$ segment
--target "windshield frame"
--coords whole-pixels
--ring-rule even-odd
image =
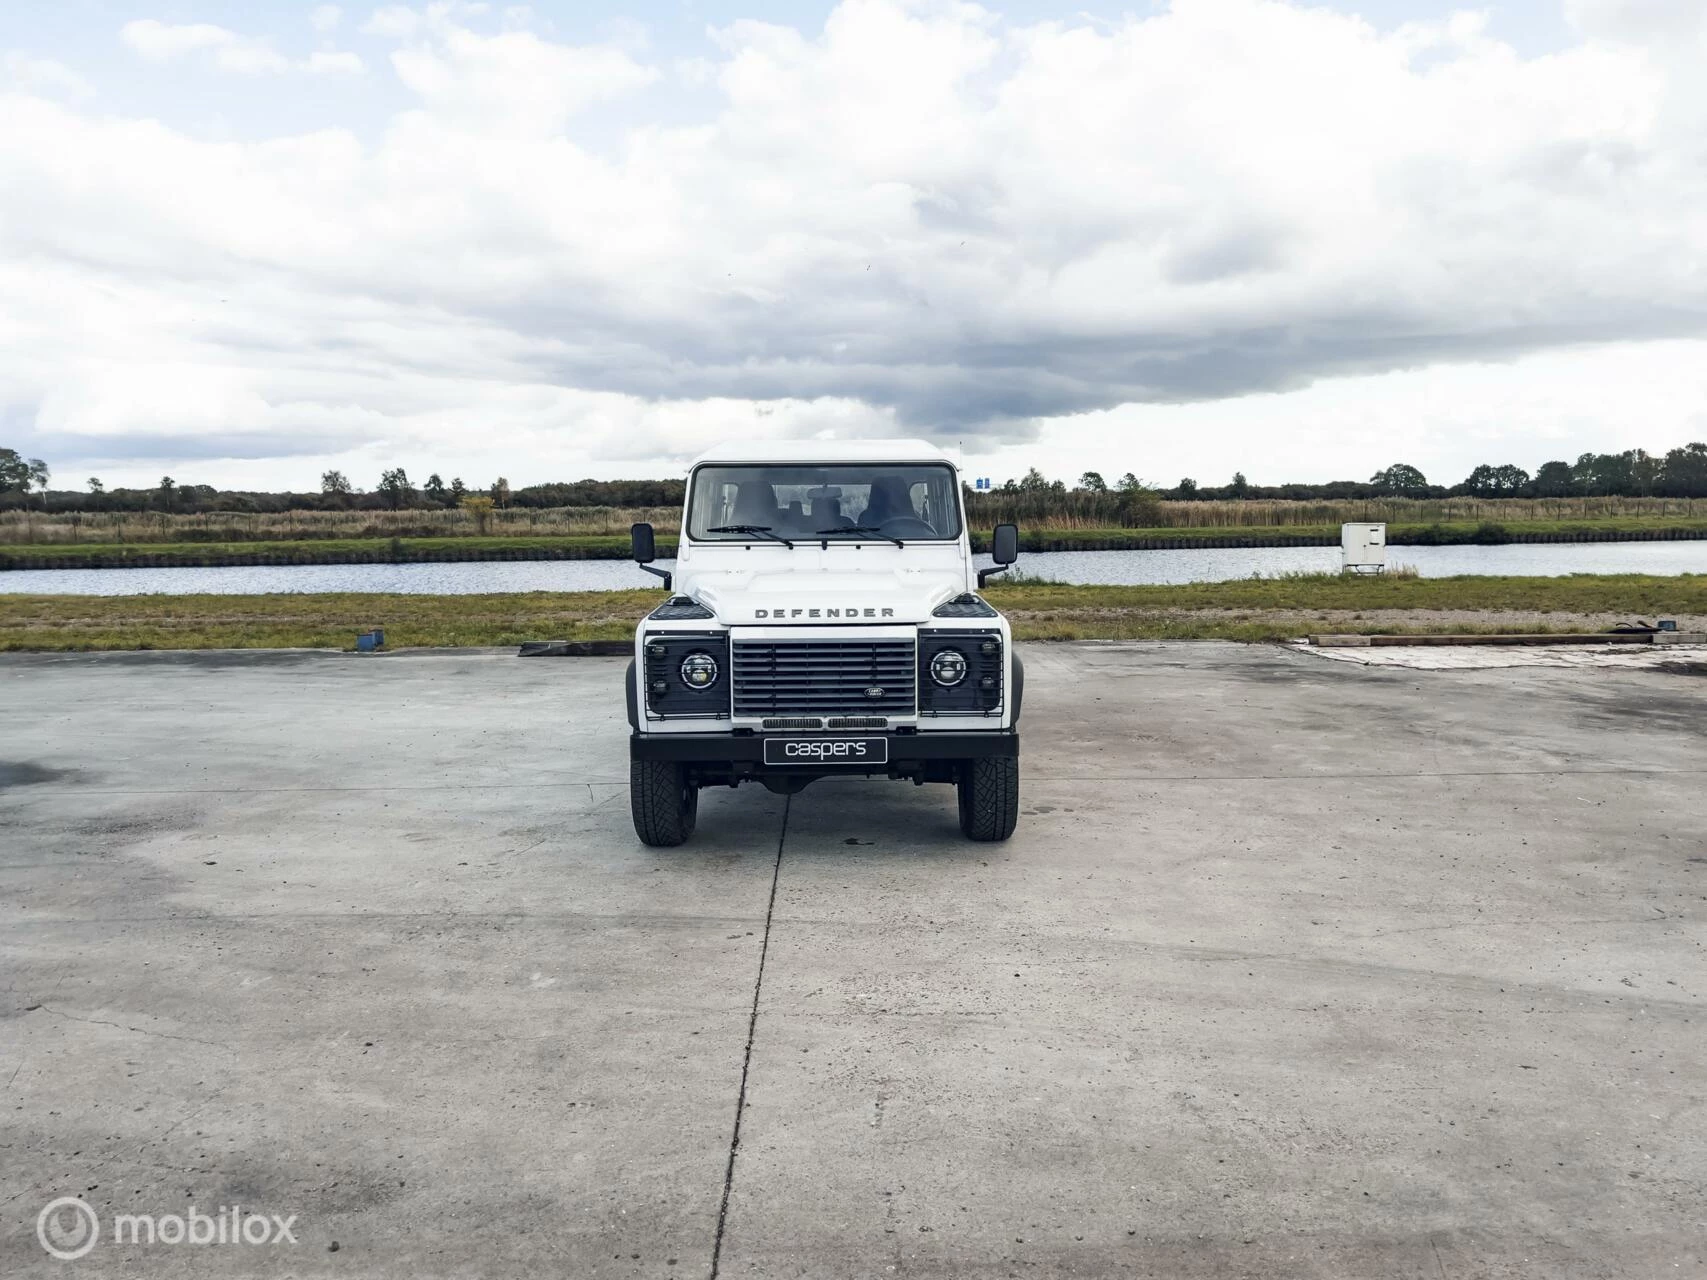
[[[843,460],[829,461],[708,461],[695,465],[688,475],[681,534],[682,540],[697,545],[780,545],[776,538],[785,538],[797,543],[887,545],[921,543],[936,545],[954,544],[966,535],[964,500],[958,470],[948,460]],[[710,470],[803,472],[848,472],[865,477],[893,469],[901,472],[944,472],[955,528],[951,534],[902,533],[897,535],[853,532],[846,530],[821,531],[815,519],[808,519],[806,529],[773,522],[770,534],[711,534],[709,528],[696,529],[701,473]],[[825,486],[866,482],[836,479],[833,474],[818,483]],[[713,517],[708,514],[703,521],[708,525]],[[727,523],[759,523],[732,520]]]

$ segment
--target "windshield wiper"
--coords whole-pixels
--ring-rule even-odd
[[[770,526],[743,524],[711,527],[706,531],[712,533],[757,534],[793,549],[794,543],[790,540],[774,533]]]
[[[872,534],[889,541],[898,547],[904,547],[903,539],[884,533],[879,527],[867,525],[853,525],[815,531],[817,535],[839,534]]]

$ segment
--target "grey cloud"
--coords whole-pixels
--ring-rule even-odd
[[[305,457],[351,449],[393,432],[455,431],[491,401],[538,430],[577,428],[551,389],[632,396],[631,420],[666,403],[710,400],[858,401],[910,431],[1023,440],[1044,420],[1134,402],[1202,402],[1447,361],[1510,359],[1560,346],[1707,334],[1706,179],[1692,122],[1706,109],[1700,83],[1612,44],[1529,62],[1444,30],[1411,64],[1363,25],[1304,7],[1222,0],[1109,27],[1009,27],[999,52],[977,54],[985,20],[946,10],[929,21],[873,0],[843,9],[821,37],[768,41],[746,29],[722,33],[730,65],[750,51],[715,110],[685,126],[648,122],[591,150],[511,128],[537,89],[558,116],[571,109],[554,77],[503,74],[515,47],[427,24],[410,36],[449,79],[365,152],[345,136],[219,146],[45,107],[0,126],[0,192],[0,234],[0,264],[37,344],[0,374],[0,395],[17,404],[104,375],[117,384],[74,404],[41,449],[93,459]],[[1657,0],[1580,0],[1585,31],[1646,30],[1672,10]],[[255,431],[161,432],[198,400],[244,407]],[[899,39],[912,73],[880,88],[853,69]],[[529,40],[534,70],[585,61]],[[94,344],[67,317],[111,305]],[[130,403],[126,378],[147,386],[122,437],[110,433]],[[644,77],[626,61],[606,58],[617,86]],[[164,364],[193,371],[165,387],[148,372]],[[79,308],[61,299],[68,281],[86,285]]]
[[[177,461],[250,460],[320,456],[337,453],[369,443],[372,437],[360,432],[327,433],[286,430],[255,432],[214,432],[191,435],[136,432],[117,437],[31,429],[16,434],[25,442],[18,451],[27,453],[33,448],[56,459],[56,469]]]

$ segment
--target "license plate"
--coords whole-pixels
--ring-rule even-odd
[[[887,764],[887,739],[882,737],[834,738],[815,737],[811,738],[767,738],[764,742],[764,764],[769,765]]]

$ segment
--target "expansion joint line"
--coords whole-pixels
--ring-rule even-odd
[[[769,942],[792,796],[786,798],[773,869],[762,938],[758,970],[755,982],[731,1140],[727,1160],[710,1269],[710,1280],[718,1279],[732,1185],[741,1137],[742,1120],[746,1102],[749,1074]]]

